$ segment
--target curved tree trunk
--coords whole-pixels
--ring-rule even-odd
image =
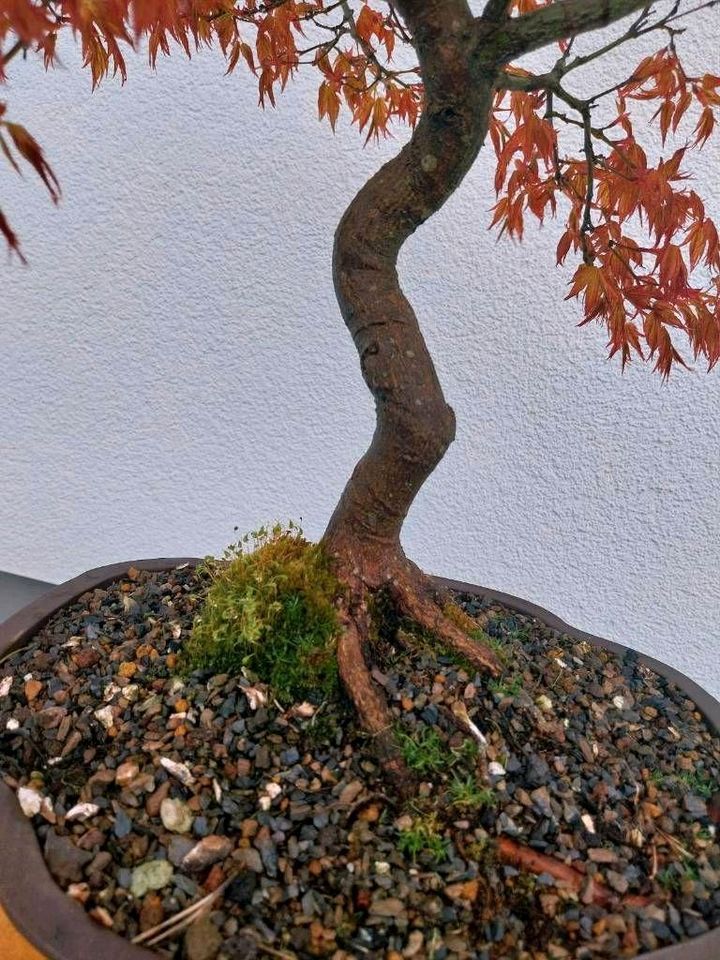
[[[446,401],[412,307],[400,288],[396,266],[402,243],[449,198],[471,166],[487,134],[494,70],[480,70],[477,23],[464,0],[403,0],[396,4],[412,34],[425,87],[425,109],[409,143],[364,185],[346,211],[336,231],[333,260],[334,285],[342,314],[359,352],[362,374],[376,402],[377,424],[370,448],[358,463],[324,534],[324,543],[345,567],[362,568],[366,586],[377,586],[402,555],[400,533],[406,514],[425,480],[437,466],[455,436],[455,415]],[[442,270],[442,259],[438,256],[437,269]]]
[[[365,184],[350,205],[336,230],[333,259],[334,284],[342,314],[358,350],[363,377],[375,399],[377,421],[372,443],[355,468],[322,540],[335,560],[337,571],[350,590],[341,614],[343,629],[338,645],[339,672],[366,729],[374,735],[376,751],[399,790],[407,789],[409,781],[392,734],[392,716],[382,691],[374,682],[363,652],[369,636],[368,593],[387,583],[400,611],[424,627],[481,670],[499,671],[494,653],[468,635],[479,624],[440,601],[431,582],[404,555],[399,541],[403,520],[422,485],[440,461],[455,436],[455,416],[444,397],[415,314],[399,285],[396,262],[403,242],[449,198],[471,166],[486,136],[492,101],[495,70],[481,44],[482,33],[465,0],[398,0],[397,6],[413,36],[425,89],[425,109],[409,143]]]

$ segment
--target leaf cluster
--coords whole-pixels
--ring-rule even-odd
[[[714,131],[720,99],[720,77],[710,73],[692,74],[686,69],[676,43],[678,14],[671,13],[651,23],[643,13],[620,40],[629,42],[654,31],[664,31],[669,39],[663,48],[634,65],[624,80],[587,98],[576,97],[563,83],[564,77],[606,51],[571,58],[566,45],[552,72],[540,78],[519,70],[511,72],[511,89],[498,92],[489,130],[497,158],[495,186],[498,197],[492,222],[513,237],[521,238],[529,215],[542,223],[546,216],[555,217],[561,204],[567,209],[566,227],[557,246],[557,264],[562,265],[571,252],[583,258],[573,274],[568,297],[579,299],[584,313],[580,325],[595,321],[606,327],[610,357],[620,356],[623,368],[634,357],[654,362],[654,369],[666,379],[675,365],[688,366],[675,341],[678,333],[686,334],[694,359],[703,358],[711,370],[720,358],[720,319],[718,312],[720,273],[720,244],[717,226],[697,192],[686,185],[691,176],[684,166],[694,149],[702,148]],[[633,104],[639,101],[653,101],[662,145],[671,134],[681,136],[681,145],[668,156],[653,160],[637,135]],[[569,130],[580,135],[583,151],[567,149],[562,135]],[[600,101],[607,102],[610,117],[602,124],[595,118]],[[683,120],[695,121],[691,131],[682,131]]]
[[[494,49],[512,34],[508,58],[557,42],[560,55],[550,72],[535,75],[500,58],[488,130],[497,159],[493,224],[511,237],[522,238],[528,216],[539,221],[562,214],[565,224],[557,249],[557,264],[563,264],[571,253],[577,258],[568,296],[581,301],[583,325],[595,321],[607,330],[609,356],[620,356],[623,368],[633,357],[652,362],[663,378],[688,361],[677,346],[679,334],[688,341],[693,360],[703,359],[710,370],[720,359],[720,242],[718,228],[698,193],[688,186],[687,160],[717,131],[720,77],[708,71],[692,74],[684,61],[681,47],[685,18],[693,15],[699,22],[720,0],[702,0],[686,9],[675,3],[662,10],[630,0],[608,0],[607,9],[579,0],[564,0],[561,18],[556,4],[540,0],[489,1],[482,16],[474,18],[479,50]],[[241,63],[256,77],[260,104],[272,103],[301,67],[308,66],[319,74],[318,114],[335,128],[342,109],[368,140],[388,136],[393,123],[417,124],[426,97],[413,36],[393,7],[373,0],[204,0],[155,0],[70,3],[66,0],[10,0],[0,18],[0,84],[16,54],[34,50],[48,67],[55,63],[58,36],[63,29],[77,38],[94,86],[111,73],[127,78],[126,50],[146,42],[151,65],[177,47],[190,57],[195,49],[219,46],[230,74]],[[623,46],[628,70],[622,80],[581,99],[567,85],[575,70],[601,60]],[[17,169],[14,151],[34,168],[56,201],[59,188],[39,146],[23,126],[4,124],[9,136],[0,142],[5,158]],[[670,156],[653,159],[639,132],[638,103],[651,103],[661,141],[678,136],[679,144]],[[572,55],[576,36],[636,12],[626,31],[582,55]],[[0,230],[11,250],[21,255],[17,236],[0,210]],[[659,48],[637,61],[635,44],[657,36]],[[410,53],[410,66],[399,68],[393,63],[399,47]],[[602,104],[610,113],[601,122],[597,108]]]

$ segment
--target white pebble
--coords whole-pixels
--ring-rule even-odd
[[[613,703],[615,707],[621,710],[625,708],[625,701],[622,696],[618,695],[613,698]]]
[[[133,703],[137,701],[140,689],[137,684],[129,684],[122,688],[122,695],[124,699],[128,701],[128,703]]]
[[[22,810],[26,817],[31,817],[39,813],[43,804],[44,797],[35,790],[27,787],[20,787],[17,792],[17,797]]]
[[[589,814],[585,814],[581,817],[581,821],[587,831],[592,834],[596,832],[593,818]]]
[[[243,689],[244,694],[247,698],[250,708],[254,711],[263,706],[267,703],[267,697],[264,691],[259,688],[250,686]]]
[[[106,686],[103,692],[103,699],[106,703],[111,701],[117,694],[121,692],[121,688],[113,682]]]
[[[638,827],[631,829],[628,836],[629,842],[639,849],[642,849],[645,845],[646,839],[642,831]]]
[[[96,815],[100,810],[99,805],[87,802],[83,802],[75,805],[65,814],[65,821],[80,820],[86,820],[91,817]]]
[[[307,702],[303,702],[293,707],[293,712],[298,716],[305,718],[309,718],[315,715],[316,707]]]
[[[94,711],[94,715],[96,718],[103,726],[107,730],[111,729],[114,724],[114,716],[112,707],[108,706]]]
[[[190,831],[192,827],[194,819],[192,812],[188,806],[182,800],[166,798],[161,801],[160,814],[161,820],[166,829],[178,833],[186,833]]]
[[[186,786],[194,783],[195,780],[186,764],[177,762],[165,757],[160,759],[161,765],[173,776]]]
[[[0,682],[0,697],[4,697],[8,695],[12,685],[13,680],[13,676],[5,676]]]
[[[499,762],[493,761],[488,764],[488,773],[492,776],[496,776],[501,777],[506,775],[506,769]]]
[[[6,729],[12,731],[19,729],[20,723],[16,718],[12,717],[7,720],[6,725]]]

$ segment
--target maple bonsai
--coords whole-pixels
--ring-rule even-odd
[[[356,467],[322,538],[348,591],[338,648],[339,671],[364,723],[392,764],[397,762],[389,732],[389,709],[373,680],[364,654],[369,628],[368,598],[381,587],[387,589],[400,612],[428,629],[481,670],[497,672],[496,655],[471,635],[476,624],[451,603],[404,553],[399,539],[403,521],[417,493],[455,438],[455,417],[444,397],[414,312],[400,287],[395,264],[404,241],[449,198],[471,166],[488,135],[497,156],[495,226],[519,238],[527,215],[541,220],[561,207],[567,223],[556,253],[560,264],[571,254],[579,260],[568,296],[582,299],[583,323],[595,320],[607,325],[610,355],[619,354],[623,366],[634,356],[651,360],[662,377],[684,361],[672,338],[673,329],[686,335],[692,354],[712,368],[720,356],[720,248],[717,231],[697,193],[685,185],[684,161],[711,136],[720,99],[720,77],[687,75],[677,43],[686,16],[707,17],[719,1],[671,4],[660,14],[645,0],[487,0],[481,16],[474,16],[465,0],[399,0],[378,10],[372,3],[337,0],[272,0],[258,5],[230,0],[95,0],[5,0],[0,13],[1,70],[21,51],[36,50],[52,65],[58,33],[68,26],[80,40],[94,84],[111,71],[127,75],[121,44],[146,39],[152,64],[176,42],[190,55],[192,46],[220,44],[231,72],[242,59],[259,79],[260,102],[271,101],[302,63],[320,71],[319,114],[334,126],[344,104],[367,139],[386,134],[392,121],[406,121],[414,127],[410,141],[363,186],[343,216],[334,238],[333,277],[341,311],[359,354],[362,374],[376,401],[377,425],[371,445]],[[32,165],[57,201],[60,187],[38,144],[22,126],[6,120],[0,104],[0,145],[13,167],[21,157]],[[631,107],[652,100],[663,142],[684,121],[693,125],[681,147],[653,165],[637,139]],[[621,47],[626,51],[628,70],[622,81],[584,98],[569,89],[574,71]],[[560,49],[554,67],[541,75],[510,65],[524,54],[557,43]],[[627,18],[614,34],[583,55],[574,51],[575,36]],[[638,63],[633,57],[633,40],[656,35],[661,48]],[[396,43],[415,50],[418,65],[396,70],[392,57]],[[11,249],[21,255],[18,238],[0,211],[0,227]],[[607,105],[604,121],[597,120],[600,104]]]

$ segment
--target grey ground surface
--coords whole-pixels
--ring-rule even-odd
[[[52,584],[7,573],[0,572],[0,623],[29,602],[52,587]]]

